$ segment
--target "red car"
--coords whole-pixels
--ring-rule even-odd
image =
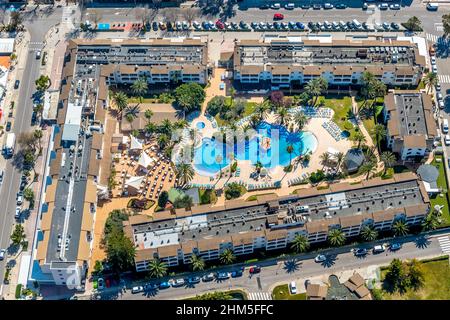
[[[107,278],[105,282],[106,282],[106,287],[109,288],[111,287],[111,283],[110,279]]]
[[[256,274],[261,272],[261,267],[257,266],[253,266],[249,269],[249,273],[252,274]]]
[[[224,23],[222,21],[218,20],[216,22],[216,27],[221,30],[223,30],[225,27]]]
[[[275,13],[273,19],[276,20],[282,20],[284,19],[284,15],[280,13]]]

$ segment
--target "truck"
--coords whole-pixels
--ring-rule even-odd
[[[8,133],[6,137],[6,140],[3,148],[3,152],[5,156],[5,157],[9,158],[10,156],[11,158],[14,153],[14,152],[16,137],[14,133]]]

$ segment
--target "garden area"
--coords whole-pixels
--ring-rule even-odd
[[[254,113],[257,104],[253,102],[248,102],[247,100],[240,98],[235,99],[232,97],[216,96],[208,102],[207,110],[208,114],[214,117],[216,121],[219,126],[228,126],[232,124],[236,121],[240,119],[248,116]]]
[[[420,282],[420,286],[415,286],[408,283],[404,286],[400,283],[400,287],[397,289],[392,288],[392,285],[386,279],[391,269],[391,274],[395,273],[396,279],[410,281],[411,275],[407,274],[403,274],[405,267],[399,262],[394,260],[389,267],[382,268],[381,273],[381,277],[383,284],[382,289],[374,289],[374,296],[379,299],[388,300],[450,300],[450,269],[448,256],[444,256],[436,259],[419,261],[415,261],[415,272]],[[409,273],[412,273],[410,268]]]
[[[286,284],[275,287],[273,291],[273,299],[276,300],[306,300],[306,293],[302,293],[293,295],[290,294],[289,289],[287,284]]]
[[[449,198],[448,200],[448,187],[446,178],[445,165],[443,162],[443,156],[436,156],[431,164],[436,167],[439,171],[439,176],[437,182],[438,187],[444,191],[441,194],[430,196],[431,207],[438,205],[443,206],[442,211],[442,222],[440,227],[450,226]]]

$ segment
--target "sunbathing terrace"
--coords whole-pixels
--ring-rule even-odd
[[[289,37],[285,39],[270,39],[265,41],[255,40],[242,40],[236,44],[234,54],[234,78],[242,83],[255,83],[266,82],[283,87],[288,87],[293,82],[299,84],[305,83],[315,77],[323,76],[330,84],[340,85],[361,84],[361,74],[365,71],[370,71],[378,78],[388,85],[417,85],[425,66],[425,57],[419,53],[418,45],[408,40],[395,40],[391,39],[379,40],[325,40],[309,39],[305,37]]]
[[[129,222],[124,223],[124,231],[136,245],[137,251],[135,262],[138,271],[146,270],[148,262],[156,257],[173,265],[177,265],[179,260],[189,264],[189,258],[193,253],[201,255],[205,260],[217,259],[220,251],[226,248],[232,248],[236,255],[252,253],[255,248],[269,250],[286,248],[288,243],[292,241],[296,234],[305,234],[311,243],[325,241],[330,228],[342,228],[348,237],[358,235],[363,225],[370,224],[379,230],[389,230],[396,219],[404,218],[410,226],[419,223],[429,211],[429,198],[421,182],[411,173],[405,173],[388,180],[375,179],[352,185],[345,183],[330,185],[330,189],[302,189],[294,195],[279,197],[272,195],[260,196],[254,201],[229,201],[223,206],[212,207],[208,205],[192,207],[189,211],[180,208],[174,212],[167,211],[157,214],[152,221],[146,216],[131,216]]]
[[[182,82],[197,82],[201,84],[206,84],[208,77],[208,51],[207,43],[199,39],[182,38],[172,39],[160,39],[136,40],[115,39],[89,40],[77,39],[71,41],[77,49],[76,60],[83,72],[90,73],[94,66],[102,65],[101,75],[106,77],[107,84],[132,83],[140,77],[145,77],[149,83],[167,83],[176,79]]]

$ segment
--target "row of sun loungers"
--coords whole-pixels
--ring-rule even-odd
[[[290,113],[295,113],[301,111],[307,116],[311,118],[331,118],[332,116],[332,110],[329,108],[321,108],[307,107],[300,106],[292,108],[288,112]]]
[[[327,121],[322,124],[322,128],[323,126],[326,130],[326,131],[330,133],[333,138],[337,141],[340,141],[342,138],[342,131],[335,123],[331,121]]]
[[[288,180],[288,186],[293,186],[304,183],[308,178],[310,174],[304,173],[299,177],[297,177]]]

